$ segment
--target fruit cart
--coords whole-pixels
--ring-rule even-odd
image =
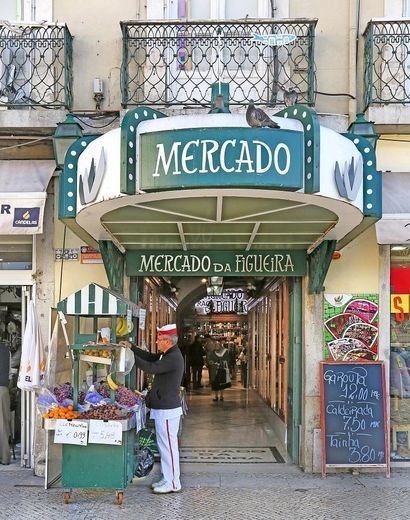
[[[128,417],[107,404],[103,415],[96,409],[89,419],[73,419],[65,421],[45,421],[45,429],[55,429],[54,442],[62,443],[62,484],[64,491],[64,502],[68,504],[73,488],[113,489],[116,491],[118,505],[122,503],[123,492],[134,475],[134,459],[136,437],[135,426],[135,414],[128,413]],[[57,310],[74,317],[74,343],[70,345],[73,362],[73,411],[78,410],[78,405],[81,377],[86,362],[91,369],[93,382],[97,380],[97,366],[108,367],[107,381],[111,403],[115,402],[115,394],[120,382],[128,389],[135,390],[135,367],[127,374],[125,368],[126,358],[131,353],[128,349],[118,344],[119,340],[126,339],[134,343],[138,327],[138,306],[120,295],[93,283],[92,283],[58,303]]]

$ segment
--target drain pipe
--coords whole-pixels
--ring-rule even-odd
[[[348,111],[349,119],[349,124],[355,120],[357,111],[357,97],[358,91],[357,87],[358,71],[359,32],[360,30],[360,0],[350,0],[349,5],[349,85],[349,92],[355,99],[349,98],[349,107]]]

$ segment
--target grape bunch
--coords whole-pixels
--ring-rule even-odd
[[[78,395],[78,403],[80,404],[84,404],[85,400],[86,394],[84,391],[80,391]]]
[[[98,390],[99,394],[103,396],[105,398],[110,398],[110,389],[107,383],[103,382],[100,382]]]
[[[56,397],[58,402],[61,403],[67,399],[73,399],[73,388],[70,383],[65,383],[65,384],[58,386],[54,387],[54,388],[53,392]]]
[[[138,403],[138,399],[135,393],[131,390],[125,387],[120,387],[116,392],[116,400],[119,404],[123,406],[132,407]]]
[[[131,412],[127,412],[118,408],[115,404],[109,404],[100,406],[96,407],[93,407],[89,410],[82,413],[78,416],[78,419],[85,419],[108,420],[113,420],[126,419],[132,416],[134,414]]]

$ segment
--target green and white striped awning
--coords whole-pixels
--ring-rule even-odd
[[[85,315],[96,316],[100,315],[121,316],[126,316],[128,310],[132,310],[132,316],[138,316],[138,305],[120,295],[95,283],[91,283],[72,294],[57,304],[57,310],[69,315]]]

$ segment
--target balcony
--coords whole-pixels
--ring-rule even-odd
[[[297,92],[299,103],[313,105],[315,100],[314,32],[317,20],[298,20],[256,20],[211,22],[207,21],[189,22],[140,22],[130,21],[121,23],[123,37],[122,86],[122,106],[129,107],[144,104],[169,106],[179,105],[196,107],[209,104],[211,99],[211,85],[218,82],[229,84],[230,105],[245,105],[253,98],[258,105],[284,105],[284,92],[293,90]]]
[[[14,25],[4,22],[0,22],[0,110],[27,107],[70,108],[72,104],[72,37],[66,25],[52,24],[22,24]]]
[[[410,19],[403,18],[395,20],[379,19],[371,20],[368,24],[364,34],[364,105],[368,117],[383,127],[383,131],[392,132],[397,130],[396,125],[410,125]]]

